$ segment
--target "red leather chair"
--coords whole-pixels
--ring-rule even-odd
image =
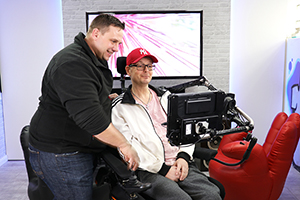
[[[286,178],[292,162],[294,152],[298,142],[300,134],[300,114],[294,113],[288,117],[285,113],[281,112],[274,119],[267,136],[263,145],[256,144],[253,149],[248,159],[242,164],[235,166],[227,166],[211,160],[209,164],[209,175],[223,184],[226,193],[225,200],[251,200],[255,199],[264,200],[275,200],[279,198],[284,186]],[[243,155],[249,144],[250,143],[242,139],[247,136],[247,133],[238,133],[224,136],[218,148],[218,153],[215,158],[228,163],[236,163],[242,159]]]

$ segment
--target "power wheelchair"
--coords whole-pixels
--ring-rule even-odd
[[[169,98],[169,103],[168,114],[168,120],[165,125],[167,125],[167,136],[172,145],[187,145],[212,140],[219,136],[240,132],[249,132],[254,128],[252,119],[236,106],[233,94],[227,94],[222,91],[219,91],[212,85],[208,81],[205,77],[200,77],[199,79],[170,87],[165,88],[173,93]],[[136,176],[127,170],[126,166],[119,156],[117,151],[110,149],[102,152],[97,166],[94,173],[93,200],[130,200],[134,199],[141,200],[153,200],[141,193],[141,192],[152,186],[147,183],[141,183],[138,188],[127,187],[122,180],[130,181],[134,184],[137,181]],[[53,199],[53,194],[44,182],[38,177],[34,173],[30,165],[28,148],[29,126],[27,125],[21,130],[20,140],[24,155],[29,182],[28,189],[28,195],[30,200],[35,200],[42,199],[47,200]],[[196,147],[193,157],[208,161],[212,159],[225,165],[237,165],[247,160],[257,139],[249,133],[245,140],[250,141],[249,147],[245,153],[243,159],[238,163],[232,164],[221,161],[214,158],[217,153],[217,150]],[[119,57],[117,60],[117,67],[118,71],[121,75],[120,81],[122,90],[125,91],[125,75],[126,57]],[[207,95],[192,94],[182,93],[187,87],[196,86],[205,86],[212,92]],[[209,180],[219,187],[221,192],[220,196],[224,199],[225,195],[225,189],[221,183],[209,176]],[[238,127],[225,129],[222,124],[235,121]],[[199,106],[209,107],[210,110],[202,110],[195,112]],[[170,106],[175,106],[183,109],[174,111]],[[212,106],[218,108],[213,110]],[[186,110],[188,106],[190,111]]]

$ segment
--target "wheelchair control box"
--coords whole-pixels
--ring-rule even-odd
[[[168,100],[167,128],[167,136],[171,144],[176,146],[181,145],[187,144],[194,143],[199,140],[199,136],[204,128],[219,130],[223,129],[222,120],[222,116],[224,112],[224,101],[227,96],[225,92],[219,90],[217,91],[213,91],[198,93],[174,93],[169,95]]]

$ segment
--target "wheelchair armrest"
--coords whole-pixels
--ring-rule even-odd
[[[196,158],[204,160],[210,160],[215,157],[218,152],[217,150],[208,149],[208,148],[199,147],[195,147],[195,148],[194,152],[193,157]]]
[[[122,161],[120,157],[119,158],[114,154],[110,151],[113,151],[113,149],[110,150],[106,149],[101,152],[101,156],[103,159],[114,172],[116,172],[117,175],[123,179],[128,179],[131,175],[131,173],[127,168],[126,164]]]

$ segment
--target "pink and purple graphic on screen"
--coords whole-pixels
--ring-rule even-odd
[[[119,48],[119,52],[114,53],[109,60],[109,66],[114,77],[118,77],[121,75],[117,72],[116,61],[119,56],[127,56],[129,52],[136,48],[141,47],[146,49],[157,58],[159,62],[155,64],[156,68],[153,74],[153,77],[192,77],[199,76],[201,72],[201,52],[202,48],[201,39],[201,21],[201,12],[197,12],[193,13],[148,13],[126,14],[112,14],[126,24],[125,27],[123,41]],[[96,15],[89,16],[89,24]]]

